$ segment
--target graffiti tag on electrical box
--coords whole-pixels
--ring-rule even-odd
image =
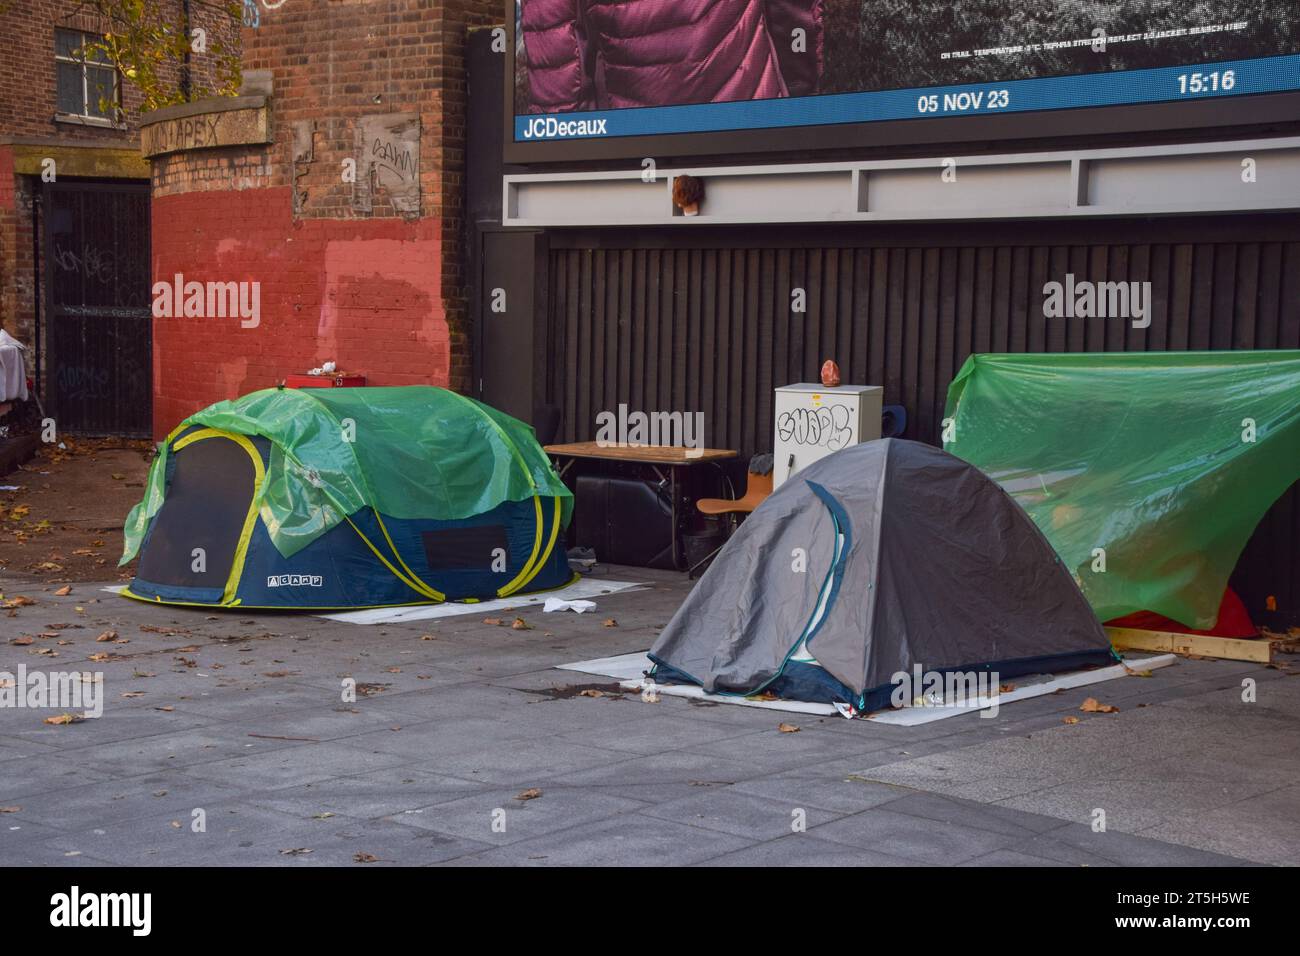
[[[844,405],[830,405],[813,408],[794,409],[780,414],[777,423],[778,433],[783,441],[799,445],[824,447],[835,451],[850,444],[853,436],[850,409]]]
[[[353,207],[360,212],[372,213],[376,202],[385,199],[400,214],[407,217],[419,216],[420,210],[420,118],[418,114],[388,114],[360,118],[357,128],[355,152],[357,177],[354,184]]]

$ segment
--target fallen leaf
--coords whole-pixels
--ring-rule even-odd
[[[514,799],[518,801],[528,801],[540,798],[544,792],[539,788],[529,788],[516,795]]]
[[[796,725],[785,723],[783,722],[778,725],[778,731],[782,733],[795,733],[800,732],[800,727]]]
[[[59,726],[72,724],[84,721],[83,717],[69,713],[65,713],[58,715],[45,718],[43,722],[46,724]]]
[[[130,691],[122,693],[121,697],[125,699],[132,699],[145,696],[145,692],[141,691]]]
[[[20,595],[5,601],[3,605],[6,608],[14,608],[33,605],[38,602],[29,597]]]
[[[1073,716],[1067,716],[1063,718],[1063,723],[1071,725],[1080,723],[1080,718]]]
[[[1099,703],[1095,698],[1087,697],[1080,707],[1080,711],[1091,713],[1116,713],[1120,710],[1113,705],[1103,704]]]
[[[502,620],[498,618],[486,618],[481,622],[486,625],[496,626],[500,626],[502,624]]]
[[[34,638],[30,636],[25,635],[12,639],[10,643],[17,646],[26,646],[34,643]]]
[[[320,813],[312,815],[312,819],[322,820],[331,818],[335,816],[334,812],[325,811]]]
[[[356,852],[353,858],[355,862],[362,863],[369,863],[378,862],[379,858],[372,854],[364,852]]]
[[[171,705],[166,705],[153,708],[157,711],[166,712],[173,712],[175,708]]]
[[[22,810],[22,806],[0,806],[0,813],[16,813]]]
[[[1151,678],[1153,675],[1150,670],[1135,670],[1124,664],[1124,668],[1127,675],[1143,678]]]
[[[522,618],[516,617],[511,625],[512,629],[519,630],[526,630],[533,629],[531,625],[527,624]]]
[[[89,655],[88,660],[95,662],[100,662],[109,660],[110,654],[103,652],[93,654]]]
[[[108,630],[102,633],[96,638],[96,642],[112,642],[118,640],[118,635],[116,631]]]
[[[308,855],[314,851],[310,848],[291,848],[287,849],[282,849],[279,851],[280,855],[297,856]]]
[[[610,618],[603,621],[603,626],[607,628],[613,628],[618,626],[616,619]]]
[[[176,829],[180,829],[182,826],[181,822],[177,820],[170,821],[170,826]]]
[[[66,596],[70,594],[72,590],[72,585],[65,585],[54,592],[56,596]]]
[[[436,640],[436,635],[430,634],[426,634],[421,636],[420,641],[429,641]]]

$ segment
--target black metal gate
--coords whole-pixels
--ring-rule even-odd
[[[152,394],[149,183],[105,183],[63,182],[44,185],[43,208],[46,321],[46,389],[49,407],[60,431],[147,437],[151,432],[151,400]]]

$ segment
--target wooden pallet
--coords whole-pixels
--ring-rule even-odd
[[[1174,653],[1178,655],[1254,662],[1264,664],[1272,663],[1285,641],[1264,639],[1239,639],[1119,627],[1106,626],[1106,631],[1116,649],[1125,649]]]

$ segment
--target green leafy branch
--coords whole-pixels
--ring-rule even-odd
[[[81,6],[95,12],[107,26],[102,37],[88,39],[79,55],[111,63],[125,80],[140,90],[142,112],[206,97],[237,95],[241,80],[239,33],[242,19],[241,0],[190,0],[192,13],[205,12],[205,16],[192,15],[188,21],[179,0],[82,0]],[[101,101],[101,110],[121,112],[118,104]],[[201,39],[195,30],[204,30]]]

